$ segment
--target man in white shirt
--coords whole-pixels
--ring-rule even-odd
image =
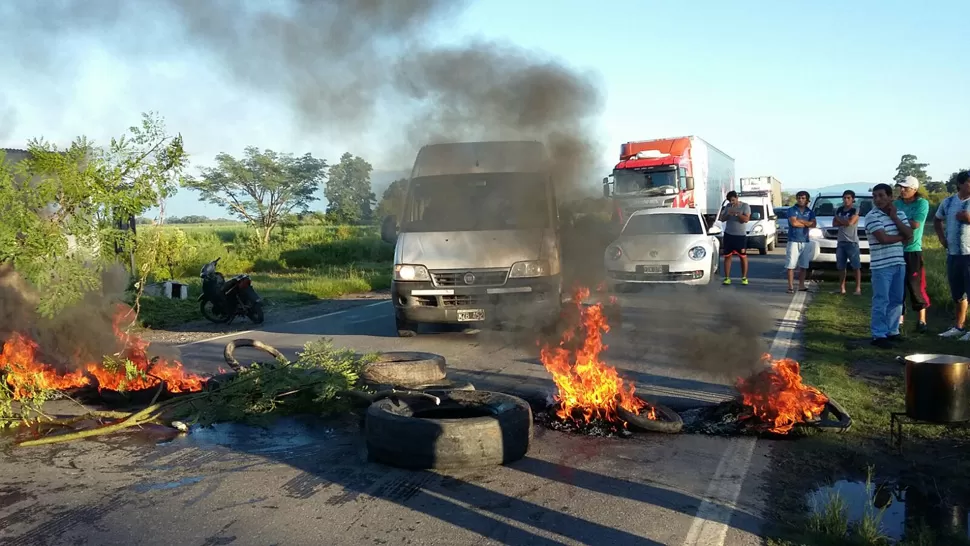
[[[942,337],[959,337],[959,341],[970,341],[970,334],[965,329],[965,322],[968,308],[967,295],[970,290],[970,172],[961,170],[956,177],[957,193],[946,198],[937,209],[934,220],[934,229],[941,244],[947,251],[946,270],[952,299],[956,304],[956,313],[954,326],[939,335]]]
[[[905,293],[905,274],[904,243],[913,237],[913,230],[903,212],[897,210],[893,203],[893,188],[887,184],[878,184],[872,190],[873,208],[866,216],[866,225],[867,237],[870,248],[870,260],[871,282],[873,294],[872,298],[871,321],[872,344],[881,348],[892,348],[891,342],[900,339],[899,322],[903,308]]]

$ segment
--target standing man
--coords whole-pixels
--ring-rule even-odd
[[[747,235],[745,224],[750,220],[751,210],[749,205],[740,201],[736,191],[729,191],[726,197],[728,202],[718,217],[725,225],[723,237],[722,252],[724,256],[724,277],[723,285],[731,285],[730,273],[733,255],[738,254],[742,268],[741,285],[747,285],[748,262],[746,253],[747,243]]]
[[[911,175],[896,184],[899,191],[899,197],[894,203],[897,210],[904,212],[913,230],[913,239],[904,245],[904,259],[906,263],[906,277],[905,288],[909,295],[912,310],[917,312],[918,316],[917,332],[923,333],[927,331],[926,318],[926,310],[930,305],[930,300],[926,288],[926,281],[925,270],[922,252],[922,240],[925,224],[929,210],[929,201],[918,196],[919,180]],[[904,322],[905,309],[900,318],[900,327]]]
[[[946,198],[938,207],[934,220],[934,228],[941,245],[947,249],[947,276],[952,298],[956,304],[956,313],[954,326],[939,335],[942,337],[959,337],[959,341],[970,341],[970,333],[966,333],[964,329],[967,311],[967,294],[970,290],[970,171],[961,171],[956,177],[957,193]]]
[[[868,242],[870,246],[870,261],[872,296],[871,322],[872,344],[880,348],[892,348],[891,342],[899,339],[899,320],[902,312],[905,294],[904,290],[906,263],[903,255],[904,242],[912,240],[913,232],[904,213],[896,210],[893,201],[893,191],[891,186],[883,183],[875,186],[872,191],[873,201],[873,208],[865,217]]]
[[[855,281],[855,288],[854,295],[861,295],[861,257],[857,225],[859,218],[859,211],[854,207],[855,193],[851,190],[845,190],[843,194],[843,204],[835,212],[832,225],[838,227],[836,255],[836,265],[840,273],[840,288],[835,294],[846,294],[847,267],[851,267],[854,273]]]
[[[798,268],[800,291],[807,291],[805,284],[806,271],[810,264],[811,256],[809,241],[809,230],[817,225],[815,214],[808,206],[809,198],[809,193],[803,190],[796,193],[796,204],[788,209],[788,240],[786,246],[786,264],[788,283],[788,294],[794,293],[794,271]]]

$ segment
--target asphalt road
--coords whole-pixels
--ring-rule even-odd
[[[502,467],[444,473],[402,471],[368,462],[354,424],[291,422],[266,430],[227,426],[198,431],[157,446],[155,431],[49,447],[13,449],[6,440],[0,463],[0,543],[7,545],[75,544],[256,545],[285,544],[613,544],[759,545],[762,473],[768,461],[770,442],[691,435],[638,435],[631,439],[606,439],[566,435],[537,427],[533,448],[524,460]],[[250,337],[270,343],[292,357],[307,341],[326,335],[338,345],[366,351],[419,350],[445,355],[451,377],[473,381],[478,389],[549,389],[551,381],[538,359],[536,343],[521,333],[443,331],[402,340],[395,336],[390,303],[370,301],[352,309],[181,346],[182,360],[191,369],[211,373],[221,366],[223,345],[232,337]],[[684,362],[684,345],[698,345],[698,331],[731,338],[722,313],[654,291],[621,295],[623,318],[608,335],[604,359],[637,383],[637,392],[677,408],[717,402],[731,395],[730,374],[708,373]],[[750,286],[709,287],[708,300],[729,292],[768,317],[769,329],[760,338],[742,341],[785,355],[806,294],[786,295],[781,249],[767,256],[751,256]]]

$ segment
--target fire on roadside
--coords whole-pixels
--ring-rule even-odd
[[[829,401],[828,397],[817,389],[803,384],[798,361],[787,358],[774,360],[769,353],[761,357],[766,368],[758,373],[738,380],[736,386],[742,397],[742,402],[751,412],[747,419],[755,419],[760,422],[759,428],[763,428],[768,432],[779,434],[786,434],[793,429],[796,424],[810,422],[819,418]]]
[[[655,410],[635,395],[635,385],[621,378],[615,368],[600,360],[600,354],[606,349],[602,337],[610,328],[601,303],[590,305],[582,304],[590,295],[589,288],[579,287],[574,292],[572,302],[578,312],[578,320],[573,320],[562,333],[558,346],[544,345],[540,352],[540,360],[552,376],[557,388],[555,399],[558,404],[557,414],[562,420],[575,419],[577,414],[581,414],[586,423],[598,418],[609,422],[623,422],[616,409],[620,407],[629,412],[650,419],[656,419]]]
[[[118,344],[118,352],[109,360],[83,363],[79,366],[71,366],[77,371],[63,372],[42,361],[38,345],[30,336],[23,332],[15,333],[4,342],[0,358],[0,376],[12,393],[14,400],[27,398],[36,390],[67,390],[91,385],[93,377],[99,390],[134,391],[157,388],[163,380],[169,392],[176,393],[201,391],[205,381],[203,377],[185,372],[181,363],[160,358],[150,359],[147,354],[148,342],[123,330],[122,325],[131,315],[131,308],[119,303],[112,325]],[[121,363],[113,366],[108,362]]]

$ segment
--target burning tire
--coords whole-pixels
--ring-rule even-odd
[[[278,359],[285,360],[285,357],[276,349],[271,346],[256,340],[245,338],[241,338],[230,341],[226,346],[224,350],[224,358],[228,366],[237,372],[242,371],[243,367],[233,356],[234,350],[239,347],[252,347],[263,351]]]
[[[367,409],[365,431],[368,452],[371,459],[391,466],[414,469],[446,469],[500,465],[520,459],[530,450],[533,434],[533,416],[529,404],[522,399],[502,393],[485,391],[448,391],[440,394],[442,404],[436,405],[432,401],[420,399],[410,401],[385,399],[377,401]]]
[[[652,419],[639,415],[633,413],[617,405],[617,414],[634,429],[647,432],[669,433],[673,434],[681,432],[684,424],[680,414],[665,406],[657,404],[649,404],[654,408],[656,419]]]
[[[421,352],[388,352],[380,354],[377,360],[365,366],[360,376],[366,383],[394,385],[412,388],[417,385],[424,385],[440,383],[446,379],[445,358],[437,354]]]

